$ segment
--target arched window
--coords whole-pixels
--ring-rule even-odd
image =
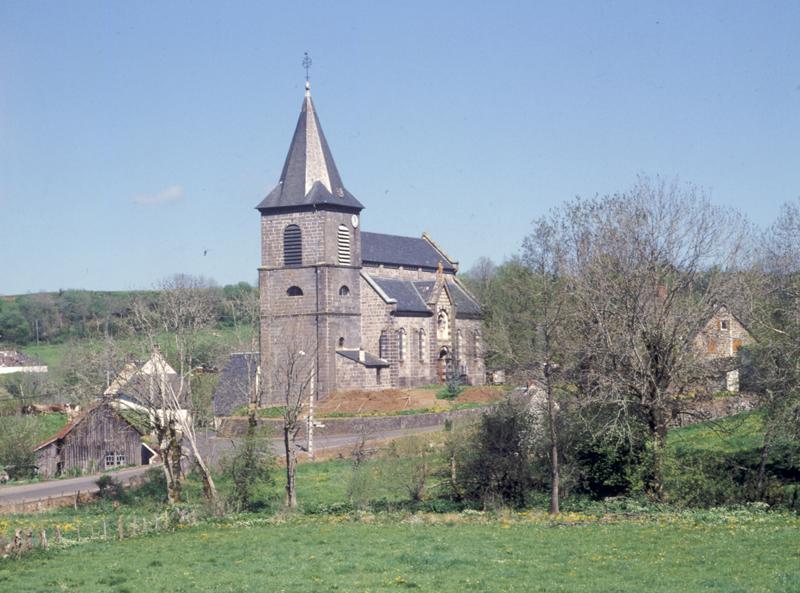
[[[303,292],[301,288],[297,286],[290,286],[287,290],[286,295],[292,297],[303,296]]]
[[[456,339],[455,350],[456,360],[460,361],[463,356],[462,336],[462,332],[459,328],[456,333]]]
[[[302,241],[301,230],[298,225],[290,224],[284,230],[283,242],[284,256],[284,266],[293,266],[302,265]]]
[[[340,337],[338,340],[338,345],[340,348],[344,347],[344,343],[345,343],[344,337]]]
[[[404,362],[407,347],[406,330],[401,328],[398,332],[398,357],[400,362]]]
[[[419,358],[420,362],[424,362],[426,355],[426,337],[425,330],[421,328],[419,331],[419,342],[418,346],[419,354]]]
[[[382,331],[379,338],[379,343],[378,347],[379,353],[379,358],[386,359],[388,355],[388,340],[386,332]]]
[[[351,265],[351,247],[350,232],[347,226],[342,224],[338,228],[337,238],[338,256],[338,263],[341,265]]]
[[[348,286],[344,285],[342,285],[339,290],[339,296],[341,296],[345,297],[350,295],[350,290]]]

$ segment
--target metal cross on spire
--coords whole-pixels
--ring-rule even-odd
[[[312,60],[307,51],[305,51],[303,60],[302,64],[306,72],[306,83],[309,83],[309,70],[312,64]]]

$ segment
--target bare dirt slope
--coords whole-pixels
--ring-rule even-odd
[[[390,389],[379,391],[369,391],[353,390],[334,393],[317,405],[317,413],[321,415],[330,414],[388,414],[412,410],[431,410],[444,411],[459,403],[489,403],[503,398],[503,390],[496,387],[488,387],[478,386],[465,388],[455,400],[437,399],[437,394],[443,386],[434,386],[425,388],[401,389]]]

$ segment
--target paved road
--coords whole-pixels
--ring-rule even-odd
[[[53,497],[58,497],[66,495],[73,495],[79,492],[98,492],[96,481],[102,474],[96,474],[75,478],[54,480],[14,486],[0,486],[0,506],[17,503],[41,500]],[[140,466],[113,472],[112,475],[123,483],[127,483],[130,479],[146,472],[149,466]]]
[[[26,502],[32,502],[49,498],[75,494],[79,492],[98,492],[96,481],[102,473],[76,478],[54,480],[15,486],[0,486],[0,506]],[[208,462],[215,465],[223,455],[235,446],[237,439],[216,437],[210,432],[207,436],[199,434],[201,450]],[[316,451],[320,451],[355,445],[362,437],[356,434],[316,438],[314,445]],[[368,441],[392,439],[410,435],[441,430],[440,425],[421,429],[385,431],[368,436]],[[142,474],[151,466],[141,466],[117,471],[110,474],[125,484],[133,478]],[[272,445],[276,455],[283,455],[283,440],[275,440]],[[299,443],[305,447],[306,441]]]

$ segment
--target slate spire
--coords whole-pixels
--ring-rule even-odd
[[[299,117],[278,185],[271,191],[257,207],[260,211],[319,205],[328,205],[359,211],[364,207],[343,185],[317,116],[310,92],[310,85],[307,80],[305,95]]]

